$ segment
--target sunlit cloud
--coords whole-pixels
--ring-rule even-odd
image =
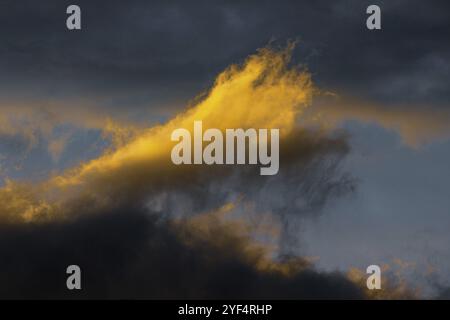
[[[412,105],[405,106],[397,105],[385,105],[371,101],[353,98],[350,96],[324,95],[320,99],[316,99],[315,107],[311,114],[324,125],[332,127],[336,127],[350,120],[366,123],[370,123],[378,125],[389,131],[393,131],[400,135],[404,143],[409,146],[415,148],[427,143],[447,139],[450,137],[450,114],[447,109],[428,108],[425,106],[419,107]]]

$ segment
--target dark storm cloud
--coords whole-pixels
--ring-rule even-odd
[[[0,226],[0,251],[2,255],[0,266],[0,298],[203,298],[364,298],[363,293],[357,286],[338,273],[323,274],[308,268],[300,270],[288,278],[276,272],[259,272],[254,265],[262,258],[257,255],[248,258],[246,239],[235,237],[225,228],[214,226],[215,235],[224,239],[223,245],[215,245],[204,240],[194,246],[188,245],[179,238],[180,230],[138,208],[127,207],[96,216],[86,217],[69,224],[55,223],[40,226],[24,225],[9,227],[4,225]],[[82,270],[82,290],[73,292],[66,289],[66,267],[72,264],[78,264]],[[306,264],[299,259],[296,264]]]
[[[448,38],[450,8],[447,1],[377,1],[382,9],[382,30],[371,32],[365,28],[365,10],[372,1],[257,1],[177,2],[155,1],[77,1],[82,8],[83,30],[70,33],[65,27],[67,1],[3,1],[0,13],[0,33],[3,43],[0,52],[2,98],[19,96],[72,97],[80,95],[106,98],[103,102],[111,106],[139,106],[164,101],[166,105],[182,99],[192,98],[192,93],[204,88],[214,75],[232,61],[238,60],[274,39],[283,43],[288,39],[300,39],[299,61],[308,64],[319,84],[331,89],[342,91],[384,102],[445,105],[449,99],[448,93],[450,48]]]

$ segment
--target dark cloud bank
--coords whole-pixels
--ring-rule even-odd
[[[136,108],[165,105],[191,98],[193,92],[200,92],[215,75],[232,61],[238,61],[274,39],[284,43],[287,39],[300,39],[298,58],[310,67],[319,86],[385,103],[400,104],[411,103],[447,107],[449,99],[447,87],[450,49],[448,42],[449,18],[449,1],[377,1],[382,10],[382,32],[368,32],[365,27],[366,9],[371,1],[202,1],[90,1],[80,0],[76,3],[82,7],[83,31],[70,33],[65,27],[65,9],[72,1],[2,1],[0,9],[0,36],[4,40],[0,52],[0,82],[3,99],[29,98],[79,99],[79,95],[94,98],[111,108]]]
[[[340,274],[322,274],[311,269],[302,271],[288,279],[282,275],[258,272],[252,264],[256,261],[249,260],[242,251],[242,239],[230,237],[226,242],[226,247],[217,247],[204,242],[192,248],[180,241],[176,232],[163,221],[158,221],[140,209],[127,207],[102,215],[81,219],[69,224],[51,224],[39,227],[19,226],[8,228],[1,226],[0,251],[2,255],[0,297],[5,298],[152,298],[156,299],[173,298],[363,298],[362,291]],[[72,263],[82,267],[83,287],[81,291],[71,292],[65,288],[66,275],[65,268]]]

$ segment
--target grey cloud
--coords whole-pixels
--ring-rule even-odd
[[[169,105],[192,98],[192,92],[199,92],[216,74],[232,61],[238,60],[274,39],[283,43],[288,39],[300,39],[300,49],[297,58],[309,66],[319,84],[329,88],[385,102],[405,103],[413,101],[417,104],[425,102],[434,105],[445,105],[448,101],[448,59],[450,48],[447,41],[449,28],[448,3],[444,1],[423,2],[422,1],[379,1],[382,10],[383,28],[380,32],[369,32],[365,27],[365,9],[370,1],[365,1],[309,2],[298,1],[264,2],[257,1],[239,2],[220,1],[215,3],[198,1],[185,2],[145,1],[113,1],[103,2],[79,1],[83,14],[83,30],[76,32],[67,31],[64,24],[67,1],[29,1],[27,6],[13,1],[4,2],[0,15],[0,31],[4,44],[0,53],[2,91],[4,96],[76,97],[80,95],[95,97],[107,97],[106,105],[130,109],[161,104]]]
[[[215,246],[207,242],[191,247],[181,241],[178,233],[166,222],[146,213],[142,209],[127,207],[96,216],[86,217],[71,223],[55,223],[39,226],[0,226],[0,252],[2,252],[0,297],[9,299],[16,298],[63,298],[67,299],[98,298],[120,299],[127,298],[210,298],[364,298],[363,294],[357,286],[338,273],[323,274],[307,268],[288,278],[276,273],[259,272],[245,254],[246,241],[229,235],[226,230],[216,226],[216,232],[223,232],[223,237],[227,237],[227,247]],[[82,290],[73,292],[65,287],[67,265],[78,264],[82,270]]]

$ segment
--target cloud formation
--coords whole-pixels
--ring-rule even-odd
[[[290,228],[304,217],[318,213],[330,197],[342,195],[354,189],[353,180],[339,169],[339,162],[348,150],[345,135],[321,130],[307,130],[297,126],[297,121],[309,104],[315,89],[306,70],[289,65],[292,47],[279,50],[264,48],[240,65],[232,65],[219,75],[211,89],[196,100],[192,106],[163,125],[149,128],[126,144],[101,156],[39,183],[22,183],[10,181],[0,190],[2,253],[5,263],[1,265],[1,274],[9,277],[1,292],[2,297],[73,297],[64,289],[65,265],[79,263],[85,275],[85,288],[79,297],[202,298],[363,298],[363,294],[357,285],[339,273],[320,273],[305,259],[298,257],[296,231]],[[170,162],[171,132],[176,127],[191,128],[194,120],[202,120],[205,127],[230,128],[234,127],[281,128],[281,168],[278,175],[271,177],[260,176],[252,166],[175,166]]]
[[[360,297],[362,293],[347,281],[352,277],[318,273],[300,257],[289,278],[282,270],[293,264],[285,258],[298,255],[302,245],[298,235],[303,219],[317,215],[330,199],[355,189],[354,179],[341,170],[341,161],[349,150],[346,134],[334,129],[347,120],[377,123],[387,129],[397,131],[410,147],[448,137],[449,65],[449,1],[381,1],[384,32],[368,34],[364,28],[365,10],[370,1],[326,1],[240,2],[218,1],[213,5],[203,1],[178,2],[133,0],[127,2],[112,0],[105,5],[83,0],[77,1],[83,11],[83,32],[70,33],[65,29],[64,18],[68,1],[5,0],[0,5],[0,33],[3,43],[0,52],[0,169],[5,172],[4,157],[23,159],[44,141],[55,160],[66,152],[59,127],[68,126],[75,131],[101,131],[116,148],[105,142],[103,155],[77,165],[70,161],[70,170],[56,171],[40,182],[6,180],[0,192],[0,223],[5,241],[1,251],[9,262],[0,265],[1,275],[9,275],[9,285],[1,295],[40,297],[67,296],[63,286],[65,265],[76,260],[85,266],[91,289],[83,293],[90,297],[165,296],[154,276],[148,278],[130,256],[161,262],[157,272],[168,270],[164,278],[168,285],[167,296],[228,296],[278,295],[277,288],[293,297]],[[280,174],[270,178],[259,177],[251,167],[175,167],[170,164],[168,134],[177,125],[190,128],[195,117],[205,118],[209,126],[280,126],[283,130]],[[293,69],[285,63],[286,54],[267,51],[223,72],[212,88],[193,101],[188,111],[183,108],[194,92],[202,92],[231,61],[238,61],[271,40],[299,39],[300,45],[292,60],[308,64],[312,76],[303,69]],[[226,284],[214,291],[215,272],[204,263],[212,256],[214,268],[225,271],[224,281],[243,283],[239,271],[250,274],[249,289],[236,291]],[[221,246],[212,235],[190,242],[188,238],[206,226],[227,204],[232,204],[222,222],[209,232],[230,240]],[[185,264],[202,271],[206,278],[197,291],[188,292],[188,276],[176,267]],[[320,89],[330,91],[343,98],[309,106],[314,93],[311,78]],[[146,231],[153,230],[174,245],[148,247],[154,237]],[[392,196],[410,198],[410,179],[404,179],[402,188],[407,195],[395,191]],[[222,252],[234,252],[236,259],[219,259],[206,247]],[[160,247],[174,250],[181,258],[174,263]],[[171,282],[178,272],[187,284],[182,288]],[[99,251],[111,267],[111,273],[97,258]],[[30,156],[33,173],[38,171],[36,157]],[[433,197],[417,199],[433,207]],[[195,264],[183,259],[193,251]],[[89,147],[92,140],[89,135],[88,143],[70,152]],[[124,240],[112,234],[123,232]],[[246,266],[227,269],[236,263]],[[321,285],[328,290],[315,292]],[[149,123],[164,123],[147,128]],[[314,286],[305,285],[314,279]]]
[[[0,226],[0,251],[3,257],[0,278],[3,284],[0,289],[0,297],[5,298],[107,298],[111,299],[136,298],[171,299],[200,298],[362,298],[361,289],[340,274],[323,274],[315,271],[301,258],[282,263],[268,261],[264,247],[257,246],[247,235],[235,231],[236,224],[221,221],[214,215],[174,225],[137,208],[125,207],[84,218],[68,224],[55,222],[38,226],[26,225]],[[65,287],[65,270],[69,264],[78,264],[82,269],[82,291],[70,292]]]

